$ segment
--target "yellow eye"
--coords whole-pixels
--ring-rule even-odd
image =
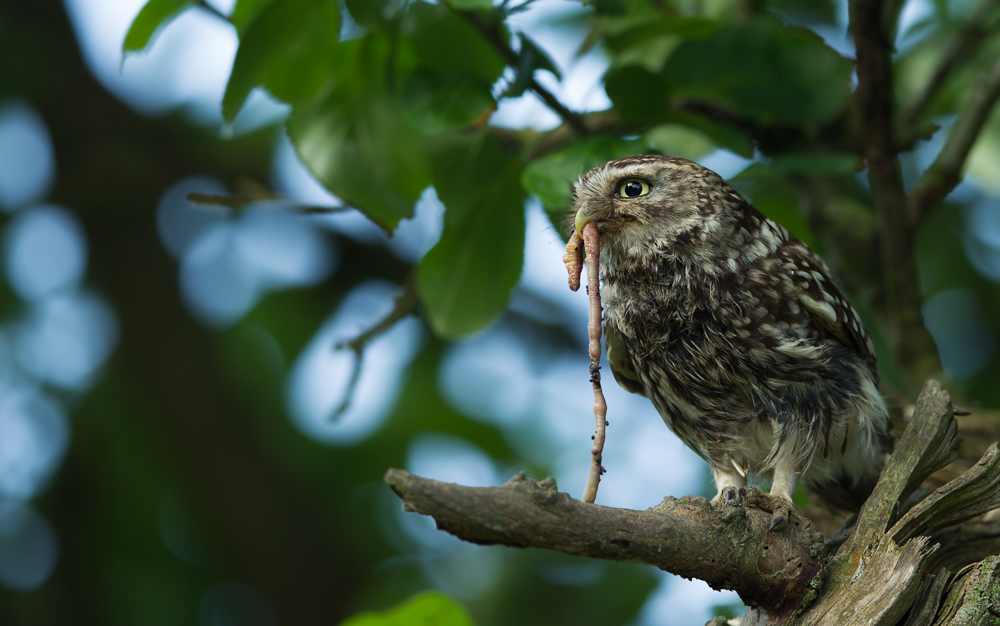
[[[632,198],[642,196],[649,193],[649,186],[647,182],[641,179],[635,178],[630,178],[621,183],[618,190],[618,196],[625,198]]]

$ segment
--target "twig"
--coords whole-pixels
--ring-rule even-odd
[[[909,130],[919,117],[958,64],[971,55],[991,30],[987,23],[993,12],[1000,4],[1000,0],[983,0],[971,17],[958,31],[948,43],[927,83],[900,116],[903,134],[908,134]]]
[[[586,260],[588,279],[589,311],[588,331],[589,339],[590,374],[594,392],[594,414],[596,430],[593,439],[590,469],[583,498],[584,502],[591,503],[595,502],[601,476],[605,471],[602,465],[602,460],[607,422],[607,407],[601,386],[600,366],[602,321],[602,309],[599,288],[599,235],[595,223],[591,222],[584,227],[583,236],[586,253]]]
[[[412,272],[404,284],[402,293],[395,298],[393,309],[386,316],[373,326],[352,339],[340,342],[334,346],[334,350],[349,349],[355,354],[354,366],[342,402],[331,414],[330,420],[335,421],[347,411],[353,398],[359,379],[364,352],[370,342],[386,332],[415,309],[419,301],[416,289],[414,276]]]
[[[230,18],[209,4],[204,0],[200,0],[196,3],[198,7],[208,12],[218,18],[231,24]]]
[[[948,195],[961,180],[961,171],[968,155],[1000,94],[1000,62],[998,62],[977,90],[955,123],[941,151],[933,163],[924,174],[910,197],[909,224],[914,227],[922,221],[928,212]]]
[[[566,107],[550,92],[543,87],[531,75],[527,82],[528,88],[535,92],[551,110],[555,113],[579,135],[586,135],[589,131],[582,118],[579,114],[571,111]],[[457,12],[479,31],[512,67],[517,68],[521,67],[521,58],[500,35],[498,30],[485,23],[474,13],[467,11],[459,11]]]

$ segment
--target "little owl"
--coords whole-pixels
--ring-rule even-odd
[[[828,264],[782,227],[764,216],[715,173],[685,159],[649,155],[615,160],[590,171],[574,185],[575,226],[580,233],[592,221],[600,233],[605,328],[608,358],[615,380],[625,389],[650,399],[668,426],[711,466],[718,492],[713,503],[743,498],[747,472],[772,479],[771,496],[764,498],[772,512],[772,530],[783,526],[791,512],[791,500],[800,477],[809,491],[840,508],[858,509],[877,481],[889,445],[887,409],[880,394],[873,345],[856,312],[845,299]]]

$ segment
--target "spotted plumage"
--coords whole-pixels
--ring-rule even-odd
[[[876,360],[871,340],[826,263],[780,225],[765,217],[715,173],[683,158],[640,156],[610,162],[585,174],[575,186],[574,214],[577,230],[593,221],[601,234],[601,272],[608,357],[615,379],[626,389],[649,398],[670,428],[712,466],[721,501],[728,489],[745,487],[747,471],[771,478],[776,528],[785,522],[799,477],[811,491],[840,507],[858,508],[879,475],[888,443],[888,414],[877,387]]]

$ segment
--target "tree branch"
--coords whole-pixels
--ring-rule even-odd
[[[997,63],[974,94],[972,98],[955,123],[944,146],[938,156],[922,177],[910,198],[909,223],[914,227],[920,223],[929,211],[946,197],[961,180],[961,170],[993,107],[1000,95],[1000,63]]]
[[[900,116],[902,131],[901,135],[909,134],[910,130],[941,87],[956,67],[973,53],[993,28],[987,25],[990,17],[1000,4],[1000,0],[983,0],[971,17],[958,31],[948,43],[927,83]]]
[[[518,474],[502,487],[473,488],[422,478],[397,469],[390,469],[383,479],[404,502],[408,510],[434,516],[438,527],[464,540],[484,545],[501,544],[516,547],[539,547],[587,557],[649,564],[685,577],[705,580],[715,588],[735,589],[744,601],[776,613],[794,609],[821,580],[822,536],[807,522],[790,523],[782,533],[767,533],[771,514],[750,507],[714,507],[703,497],[666,498],[661,504],[644,512],[586,504],[557,491],[553,478],[537,482]]]
[[[879,0],[857,0],[851,3],[851,25],[856,45],[858,85],[855,94],[863,132],[864,152],[875,202],[880,218],[882,271],[889,335],[900,362],[911,364],[911,369],[920,379],[937,368],[935,346],[922,322],[921,305],[913,246],[913,233],[907,216],[908,208],[894,135],[891,58],[892,44],[883,27],[885,4]]]
[[[469,23],[479,31],[512,67],[517,68],[521,66],[521,58],[502,37],[498,29],[489,24],[484,23],[478,16],[469,11],[458,11]],[[527,82],[527,86],[539,96],[548,107],[576,132],[581,135],[587,134],[588,130],[579,114],[571,111],[566,107],[550,92],[543,87],[531,75]]]

